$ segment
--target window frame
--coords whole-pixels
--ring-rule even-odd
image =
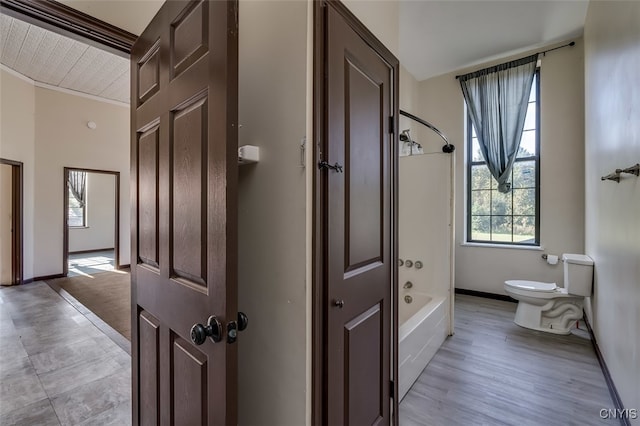
[[[467,175],[466,184],[466,235],[465,242],[480,245],[500,245],[504,246],[533,247],[531,248],[541,247],[540,234],[540,166],[541,162],[540,141],[540,68],[538,67],[535,72],[535,88],[536,98],[535,107],[536,115],[535,124],[536,128],[535,137],[536,155],[527,157],[516,158],[515,162],[535,161],[535,231],[534,242],[525,242],[481,240],[472,239],[472,195],[472,170],[473,166],[486,165],[486,161],[473,161],[473,125],[467,110],[465,109],[467,127],[466,136],[466,164],[466,171]],[[513,192],[511,192],[511,215],[503,215],[512,218],[511,238],[513,241]],[[490,214],[486,215],[491,219],[495,216],[502,216]],[[492,229],[490,225],[490,237],[492,234]]]

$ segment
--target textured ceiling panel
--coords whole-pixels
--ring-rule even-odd
[[[28,31],[29,25],[23,22],[15,20],[15,19],[3,16],[2,24],[3,26],[8,26],[7,36],[3,41],[3,48],[1,58],[2,63],[11,68],[13,68],[20,52],[24,40]]]
[[[45,35],[45,30],[34,26],[30,25],[20,48],[19,54],[14,65],[15,70],[22,70],[30,68],[32,61],[37,53]]]
[[[99,49],[5,15],[0,15],[0,28],[1,42],[0,63],[38,82],[118,101],[129,103],[129,64],[128,60]]]
[[[126,93],[128,95],[130,90],[130,86],[129,71],[128,66],[124,73],[123,71],[121,76],[104,89],[104,90],[98,95],[109,99],[114,99],[120,94]]]
[[[33,80],[44,82],[57,86],[62,80],[69,70],[86,50],[88,46],[85,46],[65,37],[60,37],[55,46],[47,55],[43,55],[40,65],[33,74]]]

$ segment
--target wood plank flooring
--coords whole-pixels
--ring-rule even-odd
[[[601,409],[614,407],[584,323],[569,336],[555,335],[521,328],[513,322],[516,307],[514,303],[456,294],[455,317],[455,335],[448,338],[402,401],[400,407],[400,426],[483,425],[581,425],[618,424],[618,420],[602,420],[599,415]]]

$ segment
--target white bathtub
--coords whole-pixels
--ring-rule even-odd
[[[409,290],[400,292],[399,309],[399,386],[400,400],[403,398],[444,341],[447,335],[446,304],[446,297],[432,297],[427,294]],[[404,297],[409,294],[414,300],[410,303],[406,303]]]

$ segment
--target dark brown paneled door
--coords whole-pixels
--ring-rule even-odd
[[[167,1],[135,44],[131,53],[132,183],[132,297],[133,423],[144,425],[234,425],[237,420],[237,344],[233,343],[237,316],[237,38],[237,1]],[[195,324],[202,324],[201,332],[215,332],[220,338],[219,343],[204,335],[201,344],[194,343],[191,331]],[[222,327],[205,328],[213,315]]]
[[[343,166],[342,171],[326,168],[326,242],[328,251],[326,257],[327,300],[326,307],[326,361],[327,423],[331,425],[390,425],[390,407],[392,299],[392,159],[393,137],[390,121],[394,114],[394,68],[375,51],[333,7],[327,8],[327,147],[322,159]]]

